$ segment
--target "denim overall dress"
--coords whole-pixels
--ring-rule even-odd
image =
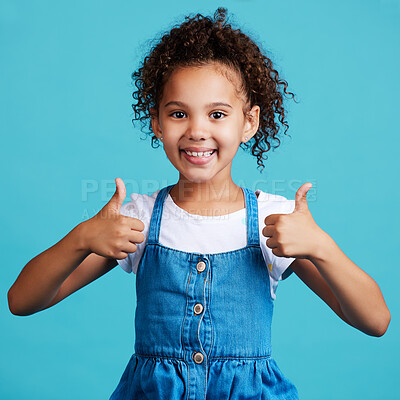
[[[283,374],[271,356],[271,326],[273,311],[273,301],[270,295],[269,275],[259,242],[258,207],[255,193],[246,188],[242,188],[245,196],[246,208],[247,246],[233,251],[209,254],[184,252],[164,246],[158,242],[164,201],[174,184],[160,190],[157,196],[151,218],[147,243],[138,266],[136,277],[137,305],[135,319],[135,352],[131,357],[118,385],[109,400],[147,399],[186,400],[245,399],[299,400],[297,389]],[[165,219],[163,229],[169,229]]]

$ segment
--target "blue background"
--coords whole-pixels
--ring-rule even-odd
[[[315,221],[334,239],[344,252],[379,284],[393,318],[384,337],[371,337],[347,325],[293,274],[278,287],[272,336],[274,356],[285,375],[297,385],[301,399],[398,399],[399,326],[398,265],[399,235],[399,127],[399,76],[400,2],[393,0],[286,1],[248,0],[188,2],[184,1],[116,2],[94,1],[0,1],[0,107],[2,195],[1,200],[1,268],[0,399],[107,399],[117,384],[133,351],[134,335],[135,277],[118,268],[49,309],[24,318],[10,314],[6,293],[28,261],[63,238],[74,226],[98,212],[114,193],[116,176],[125,180],[128,195],[133,192],[150,193],[177,180],[178,175],[160,147],[154,150],[138,126],[132,127],[132,75],[153,39],[182,21],[188,13],[212,14],[219,5],[227,7],[232,21],[267,51],[301,103],[288,102],[289,135],[275,152],[271,152],[263,174],[258,173],[256,159],[239,150],[233,169],[234,182],[294,199],[296,190],[306,181],[314,184],[307,198]]]

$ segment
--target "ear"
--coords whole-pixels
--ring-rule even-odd
[[[260,108],[258,105],[254,105],[251,110],[249,110],[246,116],[245,120],[244,129],[242,137],[242,141],[243,143],[247,142],[257,133],[259,125]]]
[[[162,135],[162,131],[160,126],[157,112],[155,108],[153,107],[150,108],[151,124],[153,132],[159,140]]]

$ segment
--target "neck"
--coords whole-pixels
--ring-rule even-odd
[[[192,182],[181,176],[176,185],[171,189],[170,194],[174,200],[180,203],[194,203],[209,204],[217,202],[231,202],[240,201],[243,197],[243,193],[241,188],[235,184],[231,178],[222,182],[204,181],[206,182]]]

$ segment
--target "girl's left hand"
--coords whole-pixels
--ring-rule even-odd
[[[309,258],[315,255],[321,242],[327,235],[315,222],[308,207],[307,200],[307,193],[313,184],[308,182],[302,185],[296,193],[295,200],[295,208],[291,214],[272,214],[266,217],[264,221],[266,225],[262,232],[265,237],[269,237],[266,242],[267,246],[272,249],[273,254],[280,257]]]

